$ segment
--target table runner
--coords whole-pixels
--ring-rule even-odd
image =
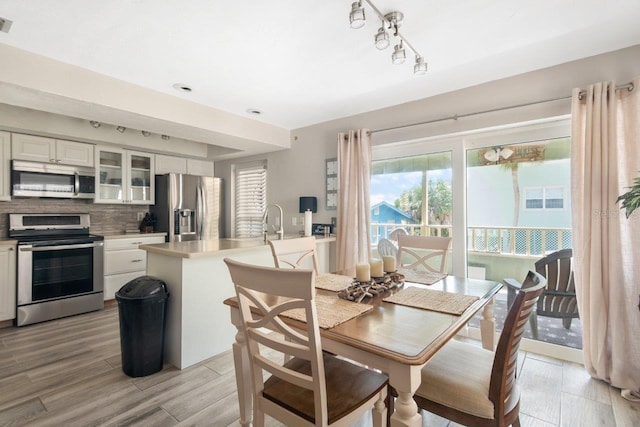
[[[353,281],[353,277],[347,276],[327,273],[316,275],[315,283],[315,287],[321,289],[338,292],[346,288],[351,285]]]
[[[329,329],[367,312],[372,310],[373,306],[366,304],[360,304],[340,299],[334,295],[316,295],[315,300],[319,327],[323,329]],[[281,315],[302,322],[306,322],[303,308],[284,311]]]
[[[429,285],[432,285],[437,282],[441,280],[447,276],[446,274],[427,271],[418,271],[410,269],[403,269],[401,268],[397,271],[405,276],[405,281]]]
[[[456,315],[460,315],[472,304],[479,299],[479,297],[414,287],[410,287],[402,290],[393,295],[383,299],[383,301],[423,309]]]

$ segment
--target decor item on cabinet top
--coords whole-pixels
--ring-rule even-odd
[[[304,236],[312,236],[312,213],[317,213],[317,198],[312,196],[303,196],[299,198],[299,213],[305,213],[304,224]]]

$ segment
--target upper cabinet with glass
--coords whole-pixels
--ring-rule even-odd
[[[95,203],[121,203],[147,205],[154,204],[154,161],[153,154],[132,151],[115,148],[99,147],[96,150],[97,181]]]

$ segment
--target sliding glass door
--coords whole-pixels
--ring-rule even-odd
[[[508,144],[504,139],[494,145],[468,149],[466,153],[467,231],[467,261],[469,277],[484,278],[505,283],[514,283],[510,279],[522,282],[529,270],[536,270],[535,263],[542,258],[564,249],[571,249],[570,137],[562,137]],[[525,337],[542,342],[578,349],[583,348],[580,318],[562,320],[562,316],[571,310],[578,317],[575,296],[566,295],[557,305],[551,298],[545,305],[546,316],[534,314],[525,330]],[[509,286],[505,285],[495,303],[496,325],[500,330],[508,309]],[[568,293],[575,295],[575,288],[570,288]],[[511,297],[517,292],[512,286]],[[472,324],[479,323],[477,318]]]

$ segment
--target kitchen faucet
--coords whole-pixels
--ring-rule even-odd
[[[267,220],[268,212],[270,207],[276,207],[279,211],[279,217],[280,223],[279,221],[280,229],[275,231],[275,235],[277,233],[279,241],[284,239],[284,225],[283,210],[281,206],[277,204],[269,204],[265,209],[262,220],[263,224],[264,241],[267,242],[268,228]],[[275,225],[274,228],[275,230]]]

